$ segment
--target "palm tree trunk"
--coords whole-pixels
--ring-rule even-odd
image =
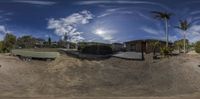
[[[141,59],[144,60],[144,42],[142,40],[141,45],[141,53],[142,55]]]
[[[168,21],[165,17],[165,31],[166,43],[166,47],[168,47]]]
[[[70,45],[68,41],[67,44],[66,48],[69,49],[70,49]]]
[[[66,48],[69,49],[70,49],[69,38],[67,33],[65,33],[64,36],[64,41],[66,44]]]
[[[184,30],[184,53],[186,53],[186,32]]]
[[[79,47],[78,43],[79,42],[75,43],[75,49],[78,50],[78,45]]]

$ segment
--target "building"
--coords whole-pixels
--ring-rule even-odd
[[[158,42],[159,42],[160,46],[159,44],[159,47],[157,47],[156,46],[155,51],[158,52],[160,51],[160,47],[162,47],[166,46],[166,42],[161,40],[151,39],[148,39],[144,40],[136,40],[125,42],[126,49],[127,51],[142,52],[142,51],[146,53],[150,53],[154,51],[154,48],[153,43]],[[170,42],[169,41],[169,46],[171,46],[174,44]]]
[[[124,49],[124,45],[120,43],[113,43],[112,42],[111,47],[114,52],[122,51]]]

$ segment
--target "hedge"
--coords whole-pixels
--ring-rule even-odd
[[[111,47],[106,45],[88,45],[82,49],[81,52],[85,54],[90,54],[101,55],[105,55],[112,54],[112,52],[113,52]]]

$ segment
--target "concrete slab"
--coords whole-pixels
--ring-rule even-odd
[[[113,57],[121,58],[126,59],[142,59],[142,53],[138,52],[120,52],[118,53],[113,55]]]

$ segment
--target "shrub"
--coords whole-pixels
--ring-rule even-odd
[[[0,53],[4,52],[3,51],[3,41],[0,41]]]
[[[14,48],[16,41],[16,36],[10,33],[7,33],[3,41],[2,50],[2,51],[6,53],[6,52],[10,52],[12,48],[13,49]]]
[[[173,50],[173,48],[167,47],[161,47],[160,51],[162,56],[163,54],[165,56],[170,54]]]
[[[82,42],[80,43],[78,43],[78,51],[82,51],[87,45],[86,43]]]
[[[87,45],[87,46],[83,48],[81,52],[86,54],[90,54],[101,55],[105,55],[112,54],[112,48],[110,46],[104,45]]]
[[[198,53],[200,53],[200,41],[198,41],[197,43],[196,41],[195,47],[195,51]]]

